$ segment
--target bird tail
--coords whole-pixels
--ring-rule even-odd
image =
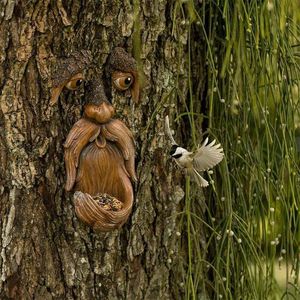
[[[203,187],[207,187],[209,185],[208,181],[205,180],[199,173],[198,171],[193,168],[189,169],[188,168],[188,173],[190,176],[192,181],[196,182],[199,186]]]

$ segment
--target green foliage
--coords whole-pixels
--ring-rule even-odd
[[[300,230],[299,226],[300,186],[299,158],[300,144],[299,96],[300,58],[300,5],[298,1],[279,0],[259,1],[238,0],[234,1],[224,0],[194,2],[191,0],[175,2],[173,23],[174,31],[179,26],[177,22],[178,16],[185,18],[189,31],[189,72],[190,98],[186,101],[188,118],[192,132],[191,137],[195,148],[200,137],[197,130],[200,119],[195,108],[200,103],[209,103],[201,109],[208,121],[207,133],[220,141],[224,148],[225,158],[211,176],[212,183],[205,193],[205,202],[201,202],[200,191],[187,180],[185,209],[182,215],[182,225],[185,229],[188,251],[187,267],[188,271],[185,283],[186,299],[212,298],[217,299],[299,299],[299,256]],[[206,66],[207,85],[205,97],[202,99],[191,74],[195,63],[192,50],[198,42],[203,44]],[[278,265],[286,270],[282,280],[279,277]],[[204,231],[208,240],[200,241]]]

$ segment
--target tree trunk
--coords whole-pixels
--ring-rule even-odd
[[[0,266],[0,299],[172,299],[181,298],[184,292],[182,285],[185,275],[184,248],[180,247],[180,241],[177,216],[184,193],[182,186],[182,177],[168,158],[167,141],[164,135],[164,116],[168,113],[173,121],[175,114],[186,110],[179,98],[169,94],[177,82],[183,100],[188,95],[187,56],[188,25],[183,22],[175,1],[127,1],[86,1],[74,0],[67,5],[61,1],[9,1],[0,2],[0,183],[1,247]],[[64,185],[66,180],[63,153],[63,144],[70,128],[80,117],[84,100],[84,91],[73,93],[65,91],[56,106],[49,106],[51,66],[56,59],[77,50],[90,49],[100,71],[112,49],[119,45],[137,57],[144,75],[144,85],[139,105],[127,101],[122,95],[114,94],[113,103],[120,119],[124,121],[133,132],[136,140],[138,182],[135,186],[135,201],[132,215],[122,229],[107,233],[96,233],[77,219],[72,202],[72,193],[64,192]]]

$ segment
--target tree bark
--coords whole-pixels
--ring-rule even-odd
[[[188,95],[187,35],[188,27],[177,12],[176,2],[164,0],[132,2],[124,0],[84,1],[76,0],[66,3],[62,1],[17,1],[9,0],[0,2],[0,207],[1,254],[0,259],[0,299],[177,299],[182,297],[185,266],[181,251],[177,216],[184,193],[182,186],[182,177],[168,158],[166,139],[164,135],[164,115],[169,114],[172,120],[175,114],[186,110],[179,97],[169,97],[172,89],[178,82],[182,100]],[[144,76],[144,84],[140,104],[136,105],[117,94],[113,94],[113,103],[120,119],[124,121],[133,132],[136,140],[138,182],[135,186],[135,202],[131,217],[122,229],[107,233],[96,233],[77,219],[72,202],[72,193],[64,192],[65,174],[63,154],[63,144],[70,128],[80,117],[84,100],[84,91],[74,92],[64,92],[56,106],[49,106],[51,66],[60,57],[81,49],[90,49],[99,72],[105,63],[110,52],[115,46],[121,46],[138,57]],[[172,21],[175,15],[177,24]]]

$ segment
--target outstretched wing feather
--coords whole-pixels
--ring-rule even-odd
[[[215,140],[209,144],[208,143],[207,145],[208,141],[207,138],[200,148],[196,150],[194,155],[193,158],[193,164],[194,168],[198,171],[203,171],[211,168],[221,162],[224,156],[223,149],[220,144],[215,145]]]

